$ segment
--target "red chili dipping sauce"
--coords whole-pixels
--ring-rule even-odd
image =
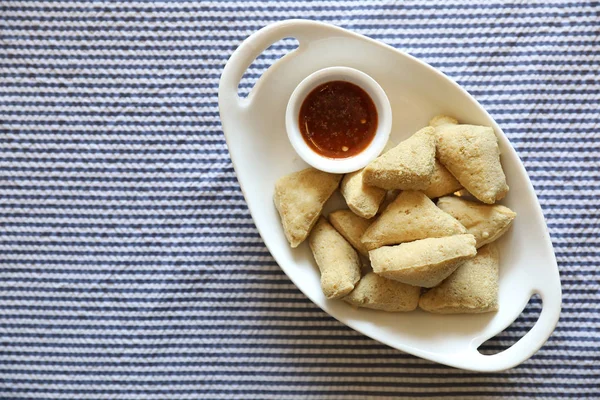
[[[305,141],[314,151],[323,156],[331,158],[346,158],[356,155],[365,149],[374,138],[378,122],[378,116],[376,108],[372,100],[364,90],[355,84],[343,81],[331,81],[316,87],[306,98],[302,104],[299,115],[299,127]]]

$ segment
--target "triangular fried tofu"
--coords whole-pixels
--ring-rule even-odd
[[[431,179],[430,184],[427,189],[423,190],[424,194],[430,198],[437,198],[445,195],[450,194],[462,189],[462,185],[456,179],[438,160],[435,160],[434,172]]]
[[[365,248],[360,239],[366,230],[371,224],[374,221],[363,218],[355,214],[349,210],[338,210],[329,214],[328,219],[333,226],[357,251],[364,256],[368,256],[368,250]]]
[[[488,205],[480,204],[452,196],[439,198],[437,206],[441,209],[451,215],[467,228],[467,232],[475,236],[477,243],[477,248],[481,247],[494,241],[504,234],[509,228],[517,214],[507,207],[500,205]]]
[[[342,299],[353,306],[392,312],[405,312],[414,310],[417,307],[421,289],[418,287],[387,279],[370,272],[361,279],[350,294]]]
[[[429,238],[401,244],[397,246],[384,246],[369,252],[371,264],[374,272],[383,277],[416,286],[425,287],[432,287],[437,285],[455,271],[462,262],[476,255],[475,238],[469,234],[464,234],[437,238]]]
[[[433,174],[435,154],[435,130],[431,127],[425,127],[417,132],[407,139],[374,160],[364,168],[363,180],[365,184],[382,188],[388,190],[398,189],[407,190],[422,190],[429,186],[431,175]]]
[[[500,160],[500,154],[497,137],[491,127],[468,125],[458,125],[446,124],[436,127],[437,145],[437,152],[440,162],[454,175],[464,188],[479,200],[488,204],[492,204],[504,197],[509,190]]]
[[[385,190],[380,188],[368,185],[363,182],[363,177],[364,169],[345,175],[341,183],[340,190],[349,208],[357,215],[364,218],[371,218],[376,215],[380,205],[384,199],[386,194]]]
[[[454,125],[458,124],[458,122],[455,118],[445,115],[438,115],[434,117],[429,121],[429,126],[434,127],[435,127],[448,124]]]
[[[454,273],[438,286],[430,290],[421,296],[418,307],[428,312],[444,314],[471,313],[480,313],[498,310],[498,282],[499,256],[498,251],[494,244],[490,244],[479,249],[477,256],[464,262]]]
[[[275,184],[274,203],[280,215],[285,235],[293,249],[303,242],[318,219],[321,213],[324,204],[338,187],[342,175],[323,172],[313,168],[310,168],[281,177]]]
[[[432,237],[442,237],[466,233],[466,228],[451,216],[441,210],[422,192],[412,191],[405,191],[400,193],[394,201],[385,209],[381,215],[367,230],[361,239],[366,248],[370,250],[387,245],[392,245]]]
[[[321,285],[324,295],[329,299],[340,298],[351,292],[354,288],[355,284],[359,281],[361,264],[358,254],[346,240],[329,224],[325,218],[321,217],[312,231],[309,237],[309,244],[314,257],[321,273]]]

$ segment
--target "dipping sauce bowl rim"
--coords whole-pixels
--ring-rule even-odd
[[[316,169],[332,173],[346,173],[355,171],[364,167],[382,152],[389,138],[392,122],[392,113],[390,103],[385,92],[375,80],[364,72],[348,67],[329,67],[314,72],[300,82],[291,95],[287,105],[286,114],[286,128],[288,137],[295,151],[303,160]],[[299,128],[299,113],[303,102],[313,89],[322,84],[331,81],[345,81],[357,85],[367,93],[375,105],[378,116],[377,128],[373,139],[369,145],[359,153],[353,156],[345,158],[329,158],[314,151],[306,142]]]

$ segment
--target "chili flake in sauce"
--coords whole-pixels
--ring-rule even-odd
[[[378,116],[376,108],[372,100],[364,90],[355,84],[343,81],[331,81],[318,86],[306,97],[300,109],[299,118],[299,127],[305,141],[315,152],[329,158],[345,158],[354,156],[364,150],[373,140],[377,128]]]

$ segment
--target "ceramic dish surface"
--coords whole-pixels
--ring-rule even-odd
[[[453,81],[430,66],[405,53],[376,41],[331,25],[302,20],[289,20],[270,25],[249,37],[232,55],[223,72],[219,89],[219,105],[222,124],[233,164],[250,211],[264,242],[282,269],[303,293],[326,312],[348,326],[382,343],[417,356],[459,368],[478,371],[497,371],[511,368],[525,361],[542,346],[552,332],[559,318],[561,303],[561,288],[556,260],[540,206],[528,176],[519,158],[501,129],[475,99]],[[462,123],[492,126],[498,136],[502,162],[511,191],[501,202],[519,214],[510,230],[497,243],[501,254],[499,285],[499,312],[472,315],[439,315],[422,312],[394,313],[354,308],[340,300],[327,300],[321,290],[319,272],[307,242],[292,250],[285,237],[278,214],[273,204],[274,183],[281,176],[307,167],[306,163],[296,154],[286,134],[285,115],[289,97],[301,81],[315,71],[331,66],[347,66],[364,72],[377,81],[386,93],[393,111],[391,142],[398,143],[429,123],[429,119],[438,114],[452,115]],[[493,355],[483,355],[477,350],[480,345],[506,328],[519,316],[531,297],[537,293],[544,303],[539,319],[529,331],[507,350]],[[238,98],[238,85],[245,71],[260,54],[273,43],[288,36],[298,39],[299,47],[274,63],[261,77],[246,99]],[[328,202],[324,213],[346,206],[337,192]]]

